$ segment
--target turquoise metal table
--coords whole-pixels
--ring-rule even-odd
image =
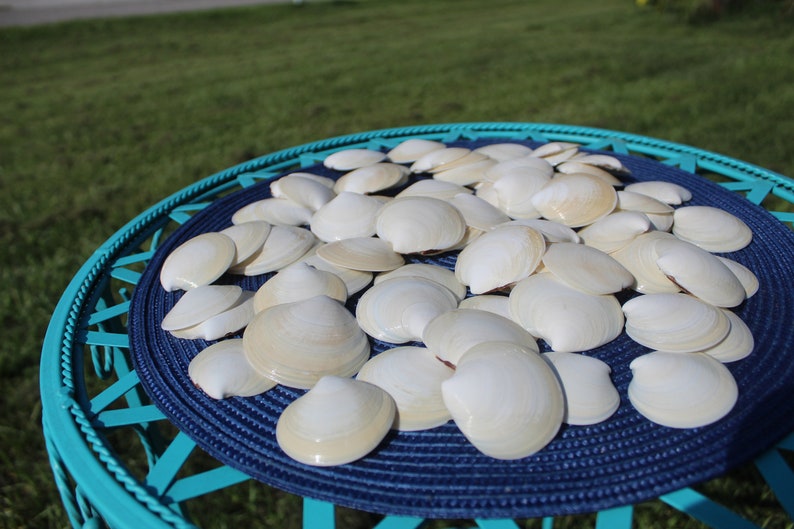
[[[218,463],[212,468],[195,471],[189,463],[197,451],[195,437],[174,428],[144,390],[131,358],[128,319],[131,298],[149,262],[169,237],[196,214],[223,197],[296,169],[314,166],[332,152],[348,148],[388,149],[408,138],[424,138],[450,143],[462,141],[568,141],[580,144],[583,148],[651,159],[691,174],[692,179],[707,177],[751,203],[766,206],[770,197],[778,197],[777,204],[794,204],[794,180],[738,160],[683,145],[615,131],[550,124],[522,123],[458,123],[387,129],[332,138],[273,153],[217,173],[156,204],[124,226],[94,253],[70,282],[52,318],[43,346],[41,366],[41,390],[44,434],[56,483],[73,527],[195,527],[182,505],[251,479],[244,466]],[[784,453],[794,451],[794,435],[785,433],[768,440],[768,449],[751,457],[789,518],[794,518],[794,473]],[[661,501],[709,525],[719,527],[753,527],[757,525],[694,490],[695,482],[658,496]],[[334,502],[308,494],[303,500],[303,527],[328,528],[335,527]],[[631,527],[634,506],[619,504],[598,511],[596,527]],[[386,513],[377,525],[380,529],[417,527],[425,523],[424,511]],[[471,516],[479,527],[497,529],[519,527],[511,518]],[[770,211],[780,224],[794,225],[794,212]],[[130,460],[128,443],[119,439],[139,439],[140,443],[135,464]],[[553,526],[555,514],[569,514],[564,510],[542,516],[544,528]],[[131,468],[143,465],[142,472]]]

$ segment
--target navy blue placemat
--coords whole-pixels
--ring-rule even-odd
[[[718,476],[758,455],[794,429],[794,310],[791,293],[794,282],[794,233],[762,208],[701,177],[647,158],[611,153],[633,171],[627,181],[666,180],[686,186],[695,196],[687,205],[712,205],[728,211],[744,220],[754,232],[753,242],[745,249],[725,255],[749,267],[760,279],[760,290],[735,310],[755,334],[755,351],[747,358],[727,365],[739,384],[739,401],[729,415],[712,426],[682,430],[655,425],[635,412],[627,399],[631,360],[649,351],[622,335],[616,340],[587,354],[604,360],[612,367],[612,378],[621,396],[620,408],[608,421],[592,426],[563,426],[553,442],[535,455],[515,461],[499,461],[480,454],[451,423],[423,432],[392,432],[375,452],[358,462],[327,468],[306,466],[287,457],[276,444],[275,427],[280,412],[303,391],[279,387],[259,396],[215,401],[193,386],[187,374],[188,363],[208,342],[179,340],[159,328],[163,317],[181,296],[181,292],[164,292],[157,279],[163,260],[175,247],[197,234],[229,227],[231,215],[243,205],[269,196],[268,180],[216,200],[167,238],[150,261],[133,293],[129,324],[130,345],[134,364],[145,391],[171,421],[217,459],[281,490],[367,511],[434,518],[521,518],[589,512],[642,501]],[[247,277],[226,275],[221,280],[254,291],[270,276]],[[452,268],[455,254],[421,259]],[[318,166],[300,170],[335,177],[341,174]],[[496,140],[449,143],[474,148]],[[372,340],[374,355],[392,346]],[[357,295],[347,305],[354,311]]]

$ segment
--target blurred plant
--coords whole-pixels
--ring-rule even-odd
[[[705,22],[715,20],[727,14],[744,12],[772,14],[788,18],[794,16],[794,0],[635,0],[636,5],[643,7],[649,6],[661,11],[668,12],[681,16],[690,22]]]

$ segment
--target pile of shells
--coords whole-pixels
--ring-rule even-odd
[[[276,428],[277,441],[287,455],[309,465],[341,465],[366,456],[393,429],[411,431],[433,428],[451,420],[480,452],[497,459],[519,459],[539,451],[555,437],[562,424],[591,425],[608,419],[621,403],[606,362],[580,353],[605,345],[624,333],[652,351],[633,360],[628,396],[635,410],[653,422],[675,428],[694,428],[723,418],[737,401],[737,383],[723,364],[745,358],[753,349],[753,336],[733,310],[758,289],[757,277],[743,265],[716,254],[742,249],[753,237],[745,223],[723,209],[687,205],[692,193],[680,185],[659,181],[623,184],[629,171],[617,157],[581,151],[575,143],[551,142],[534,149],[519,143],[496,143],[472,150],[423,139],[407,139],[388,152],[363,149],[343,149],[325,158],[324,165],[340,174],[336,179],[304,172],[291,173],[270,183],[272,197],[253,202],[233,213],[231,228],[194,237],[173,250],[162,266],[160,280],[165,291],[186,290],[162,321],[162,328],[180,339],[220,340],[195,356],[188,376],[211,397],[250,396],[280,385],[308,390],[285,409]],[[224,274],[272,275],[255,293],[215,282]],[[450,255],[452,268],[410,261],[409,256]],[[372,355],[371,338],[394,345],[381,354]],[[615,294],[628,290],[638,293],[621,305]],[[360,296],[352,312],[344,305],[354,293]],[[541,354],[541,339],[552,351]]]

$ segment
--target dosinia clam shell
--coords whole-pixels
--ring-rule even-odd
[[[410,169],[412,173],[422,173],[435,171],[470,154],[472,150],[461,147],[446,147],[442,149],[433,150],[423,155],[410,165]]]
[[[675,240],[675,236],[666,232],[653,230],[639,235],[618,250],[609,254],[628,270],[635,278],[632,287],[636,291],[647,294],[664,293],[675,293],[680,291],[680,287],[668,278],[660,269],[656,262],[659,256],[657,246],[661,241],[670,240]]]
[[[498,201],[498,207],[511,218],[539,218],[541,214],[532,201],[533,197],[550,181],[550,176],[528,167],[519,167],[513,172],[504,175],[493,183],[493,190],[496,194]],[[530,158],[536,160],[542,160],[537,158]]]
[[[370,272],[338,267],[319,257],[313,252],[303,257],[299,262],[303,262],[317,269],[330,272],[342,279],[346,287],[349,296],[359,292],[368,286],[372,280],[373,274]]]
[[[261,248],[269,235],[272,228],[270,224],[264,221],[251,221],[233,225],[218,232],[231,238],[235,245],[235,256],[230,266],[235,266],[248,258]]]
[[[602,251],[585,245],[565,242],[550,244],[542,259],[546,269],[569,286],[590,294],[599,295],[616,293],[631,286],[634,281],[634,276],[617,261]]]
[[[517,173],[522,174],[535,174],[539,176],[545,176],[547,181],[554,173],[554,168],[548,161],[542,158],[530,155],[519,158],[516,158],[500,162],[487,171],[486,176],[486,181],[495,182],[506,176]]]
[[[709,206],[687,206],[676,209],[674,213],[673,233],[681,239],[694,244],[710,252],[729,252],[739,250],[747,246],[752,241],[752,231],[741,219],[724,210]]]
[[[716,345],[701,351],[723,363],[733,362],[748,357],[753,351],[755,342],[752,332],[744,321],[735,313],[726,309],[721,310],[727,316],[730,321],[730,329],[726,337]]]
[[[719,260],[729,268],[739,280],[745,290],[746,299],[752,296],[758,291],[760,284],[758,277],[747,267],[737,261],[721,256],[717,256]]]
[[[262,376],[251,367],[244,355],[242,344],[242,339],[230,339],[215,343],[202,350],[190,362],[188,368],[188,375],[193,383],[213,399],[222,399],[235,396],[246,397],[264,393],[276,385],[274,381]]]
[[[534,229],[542,234],[547,243],[564,242],[568,242],[579,243],[581,240],[577,232],[571,228],[563,225],[559,223],[543,219],[515,219],[504,224],[506,225],[519,225],[529,227]]]
[[[573,425],[587,425],[596,424],[610,418],[618,408],[620,403],[620,396],[610,378],[611,369],[608,364],[594,357],[589,357],[578,353],[549,352],[542,354],[545,359],[550,360],[560,380],[565,398],[566,406],[564,422]]]
[[[624,247],[638,236],[651,230],[653,225],[646,214],[632,211],[616,211],[579,230],[578,234],[584,244],[598,249],[607,253],[612,253]]]
[[[454,183],[435,179],[423,179],[415,182],[398,193],[395,197],[396,199],[415,196],[431,197],[443,200],[448,200],[461,193],[474,193],[471,189]]]
[[[380,162],[375,164],[355,169],[341,176],[336,182],[333,188],[336,193],[349,192],[364,194],[376,193],[405,183],[410,172],[407,167],[393,163],[385,162]]]
[[[342,303],[347,301],[347,289],[343,280],[331,272],[317,269],[309,265],[304,261],[286,267],[265,282],[257,291],[254,297],[253,304],[255,312],[260,312],[278,304],[294,302],[320,295],[325,295]]]
[[[624,187],[625,191],[638,193],[650,196],[669,205],[679,205],[692,199],[692,193],[685,187],[671,182],[661,181],[646,181],[629,184]]]
[[[195,236],[177,247],[166,257],[160,272],[160,283],[166,291],[187,290],[212,283],[225,273],[235,258],[235,245],[232,239],[226,235],[215,232],[210,232]]]
[[[478,152],[486,155],[490,158],[499,162],[511,159],[524,157],[532,154],[533,149],[525,145],[518,143],[504,142],[491,144],[476,148],[473,152]]]
[[[331,242],[317,248],[316,253],[318,257],[338,267],[368,272],[378,272],[392,270],[401,266],[405,263],[404,258],[398,253],[394,251],[390,243],[376,237],[357,237]]]
[[[418,138],[410,138],[403,141],[387,152],[387,158],[393,162],[401,164],[406,163],[413,163],[418,159],[431,151],[445,149],[446,145],[440,142]]]
[[[386,158],[386,154],[382,152],[368,149],[358,148],[351,148],[349,149],[343,149],[329,155],[324,159],[323,164],[326,168],[342,171],[348,171],[374,164],[382,161]]]
[[[549,364],[540,355],[524,350],[518,345],[501,342],[485,342],[470,349],[460,360],[454,375],[442,383],[442,393],[444,401],[458,427],[467,439],[481,452],[496,459],[510,460],[526,457],[540,450],[552,440],[561,426],[564,410],[564,398],[557,378]]]
[[[511,220],[510,217],[495,206],[478,196],[466,193],[460,193],[447,201],[462,213],[467,226],[479,230],[486,231]]]
[[[330,242],[338,240],[361,237],[372,237],[375,233],[375,225],[377,214],[384,202],[380,199],[367,195],[347,191],[343,191],[315,212],[309,222],[311,231],[323,242]]]
[[[656,351],[636,358],[630,365],[633,377],[628,387],[628,396],[631,403],[638,412],[655,423],[674,428],[694,428],[710,424],[727,415],[736,403],[738,392],[736,381],[726,367],[716,360],[703,353],[673,353]]]
[[[493,294],[482,294],[465,298],[459,303],[458,308],[463,309],[473,309],[490,312],[504,317],[511,320],[509,305],[509,297],[505,295]]]
[[[245,330],[243,336],[246,358],[257,371],[283,385],[294,388],[307,389],[313,386],[324,375],[353,376],[369,358],[370,348],[366,335],[358,326],[355,319],[347,309],[337,301],[325,296],[317,296],[306,300],[277,305],[257,314]]]
[[[472,185],[484,180],[486,171],[497,163],[493,160],[487,158],[468,163],[461,162],[456,164],[452,168],[444,169],[434,173],[434,179],[453,183],[464,186]]]
[[[290,458],[305,464],[315,466],[335,466],[353,462],[367,455],[381,443],[393,424],[396,408],[394,401],[383,389],[364,381],[334,376],[325,376],[311,390],[288,405],[279,418],[276,428],[276,438],[279,445]]]
[[[531,202],[544,218],[558,222],[573,228],[580,227],[590,224],[612,212],[617,204],[617,197],[615,189],[609,184],[595,176],[579,173],[571,174],[558,174],[547,183],[543,188],[533,195]]]
[[[239,224],[244,222],[257,221],[264,221],[274,225],[300,226],[308,223],[313,211],[306,207],[284,198],[275,198],[271,197],[253,202],[242,207],[233,214],[231,219],[233,224]]]
[[[374,284],[377,284],[388,279],[407,276],[424,278],[434,281],[448,288],[455,296],[460,301],[466,296],[466,287],[458,281],[454,274],[451,270],[440,266],[424,263],[408,263],[394,270],[382,273],[377,275],[374,280]]]
[[[203,339],[208,341],[222,339],[239,331],[248,325],[254,316],[254,292],[243,291],[239,299],[229,308],[193,326],[170,331],[173,336],[184,339]]]
[[[376,218],[376,233],[378,237],[390,243],[395,252],[406,254],[445,250],[454,246],[463,238],[466,230],[466,222],[461,213],[452,205],[445,201],[429,197],[406,197],[395,199],[383,205]]]
[[[228,269],[231,273],[252,276],[258,275],[279,270],[297,261],[309,251],[315,243],[316,239],[312,232],[303,228],[292,226],[281,226],[277,225],[272,227],[270,233],[261,248],[241,263]]]
[[[372,383],[382,388],[394,399],[397,409],[393,429],[404,431],[415,431],[429,429],[445,423],[452,418],[443,401],[441,391],[441,383],[453,375],[454,370],[440,362],[426,348],[413,346],[403,346],[387,350],[371,358],[361,369],[355,379]]]
[[[166,331],[182,329],[196,325],[228,309],[236,304],[241,297],[243,292],[241,287],[234,285],[204,285],[185,292],[164,317],[161,323],[161,328]]]
[[[597,177],[614,187],[618,187],[623,185],[623,182],[615,176],[604,169],[595,165],[584,163],[574,158],[563,162],[555,166],[555,170],[560,173],[564,173],[568,174],[573,173],[583,173],[592,175]]]
[[[321,207],[335,196],[334,190],[330,188],[323,182],[308,177],[301,173],[294,173],[282,177],[274,181],[270,185],[271,195],[276,198],[285,198],[293,202],[309,209],[315,211]]]

